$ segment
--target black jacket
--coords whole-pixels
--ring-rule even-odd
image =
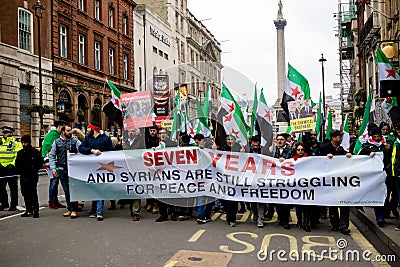
[[[143,149],[145,148],[145,144],[144,140],[142,136],[136,136],[133,140],[132,145],[129,140],[129,139],[124,142],[123,145],[123,149],[126,150],[139,149]]]
[[[342,146],[340,146],[336,148],[333,146],[331,142],[327,142],[329,143],[324,143],[320,148],[320,156],[325,156],[329,154],[336,155],[346,155],[347,153]]]
[[[230,147],[225,143],[221,146],[220,150],[224,151],[239,152],[240,152],[241,148],[241,146],[237,143],[236,143],[231,147]]]
[[[43,164],[43,159],[39,151],[31,146],[27,146],[22,149],[23,150],[18,151],[15,163],[16,168],[19,172],[21,176],[21,179],[37,179],[38,175],[38,171],[42,168]]]
[[[383,156],[384,169],[387,173],[387,174],[391,175],[391,155],[390,151],[387,150],[384,144],[381,144],[379,147],[368,142],[364,144],[363,145],[361,151],[360,150],[359,155],[368,155],[372,152],[383,152]]]

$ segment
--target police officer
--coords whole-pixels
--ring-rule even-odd
[[[21,143],[17,141],[13,136],[14,128],[7,126],[5,126],[1,128],[2,130],[3,136],[0,142],[0,204],[0,210],[8,209],[10,211],[15,211],[18,204],[18,178],[17,171],[15,167],[15,163],[17,152],[23,148]],[[11,201],[9,206],[7,190],[6,191],[7,182],[10,189]]]

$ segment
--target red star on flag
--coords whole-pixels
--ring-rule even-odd
[[[292,91],[292,97],[293,95],[296,99],[298,97],[296,96],[301,94],[299,90],[298,91],[298,86],[294,87],[296,88],[290,88]]]
[[[231,121],[232,117],[232,114],[231,114],[224,116],[225,121],[223,122],[227,122]]]
[[[227,105],[229,108],[229,112],[230,112],[234,111],[235,107],[234,108],[234,103],[232,102],[230,106],[229,104]]]
[[[119,99],[118,98],[114,98],[114,105],[119,107]]]
[[[188,133],[192,136],[194,136],[195,133],[193,127],[190,127],[190,133]]]
[[[386,77],[386,79],[391,77],[396,78],[396,73],[394,69],[385,69],[388,73]]]
[[[266,117],[269,122],[270,120],[270,113],[266,108],[265,112],[267,113],[264,115],[265,119]]]
[[[232,136],[233,134],[236,138],[240,138],[239,137],[238,134],[239,136],[239,131],[235,132],[233,128],[231,134]]]

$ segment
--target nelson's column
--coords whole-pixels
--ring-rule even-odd
[[[286,19],[283,18],[282,8],[283,6],[281,0],[280,0],[278,6],[279,6],[277,18],[274,22],[275,26],[277,30],[277,81],[278,97],[273,107],[274,111],[275,119],[279,126],[287,126],[286,120],[284,118],[281,114],[283,110],[280,106],[281,101],[283,93],[283,88],[285,81],[286,70],[285,53],[285,47],[284,30],[287,23]],[[278,130],[281,132],[284,130],[282,128]]]

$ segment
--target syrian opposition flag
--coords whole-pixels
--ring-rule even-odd
[[[240,107],[234,99],[231,93],[227,87],[222,82],[222,87],[220,99],[221,104],[218,113],[218,117],[217,115],[218,120],[223,126],[227,135],[231,135],[235,137],[240,145],[246,145],[248,141],[247,140],[247,129],[245,121]]]
[[[287,102],[291,101],[309,99],[310,99],[310,91],[309,84],[306,78],[301,74],[294,68],[288,63],[288,72],[287,77],[285,81],[282,99],[281,106],[285,112],[285,118],[289,123],[288,108]]]
[[[378,46],[376,55],[374,58],[377,64],[378,68],[378,82],[381,87],[381,81],[394,80],[400,80],[399,72],[398,72],[389,59],[388,59],[379,46]],[[390,115],[393,122],[399,119],[398,113],[398,109],[391,111],[392,107],[398,106],[397,101],[397,97],[387,97],[384,102],[383,106],[387,111]]]
[[[197,118],[198,123],[197,125],[196,132],[197,134],[200,133],[204,135],[205,137],[209,137],[211,136],[211,132],[208,121],[208,116],[205,116],[203,112],[205,111],[201,108],[198,98],[196,98],[196,106],[198,113],[198,120]]]
[[[345,122],[343,129],[343,137],[341,145],[348,153],[350,149],[350,134],[348,122],[348,115],[346,115]]]
[[[264,146],[268,146],[268,147],[272,145],[273,137],[273,129],[271,121],[271,116],[270,111],[267,104],[264,96],[263,89],[261,89],[260,98],[259,102],[257,104],[257,109],[256,113],[257,123],[258,123],[261,134],[261,145]]]
[[[210,112],[210,108],[212,104],[211,101],[211,87],[209,83],[208,85],[208,89],[205,98],[203,108],[203,114],[207,119],[208,120]]]
[[[251,120],[250,124],[249,135],[251,138],[254,134],[254,130],[257,116],[258,106],[257,90],[255,86],[254,93],[254,100],[253,104]]]
[[[102,109],[109,119],[115,121],[122,129],[123,121],[120,98],[121,93],[118,89],[112,82],[107,79],[106,80],[106,81],[111,91],[111,99],[104,105]]]
[[[365,143],[368,138],[368,131],[367,127],[369,122],[370,115],[371,101],[371,94],[369,94],[365,107],[362,122],[359,131],[358,136],[353,152],[354,155],[356,155],[361,151],[363,143]]]
[[[379,46],[378,45],[377,52],[375,58],[378,68],[378,77],[379,85],[382,80],[400,80],[400,78],[399,74],[395,68],[390,61],[383,52]]]
[[[331,138],[330,134],[332,130],[333,123],[332,122],[332,112],[329,110],[327,118],[327,127],[325,139],[330,140]]]

